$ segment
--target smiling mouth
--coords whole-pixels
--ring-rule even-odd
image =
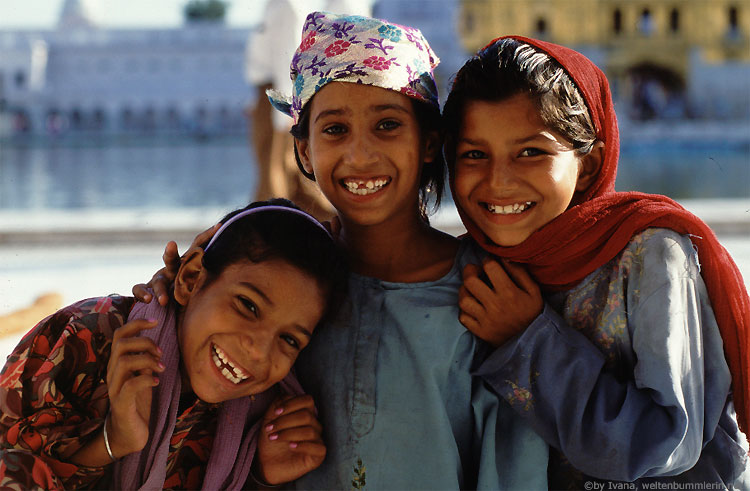
[[[391,183],[391,177],[377,177],[379,178],[367,179],[354,179],[350,178],[342,179],[341,183],[349,192],[360,196],[373,194],[378,192]]]
[[[519,214],[524,212],[536,205],[535,202],[528,201],[521,203],[516,203],[509,205],[496,205],[489,203],[483,202],[481,205],[491,213],[500,215],[504,215]]]
[[[214,363],[219,370],[220,373],[228,380],[235,384],[239,384],[244,381],[250,378],[250,374],[245,374],[243,370],[234,364],[233,362],[223,350],[214,344],[211,345],[212,351],[212,358]]]

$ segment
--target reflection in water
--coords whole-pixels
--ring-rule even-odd
[[[0,209],[45,209],[187,207],[214,206],[231,207],[244,205],[253,194],[256,174],[254,159],[245,139],[239,137],[231,139],[211,140],[141,141],[130,143],[110,143],[106,147],[91,144],[27,145],[0,144]],[[626,144],[621,153],[617,189],[665,194],[676,199],[697,198],[750,198],[750,144],[719,145],[646,143],[638,145]]]
[[[202,142],[191,140],[169,141],[150,141],[127,144],[111,144],[107,146],[69,145],[45,146],[0,146],[0,209],[144,208],[155,207],[239,206],[247,203],[253,193],[255,182],[255,167],[245,139],[237,138],[232,140],[213,140]]]

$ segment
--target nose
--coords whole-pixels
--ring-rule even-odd
[[[499,189],[511,189],[517,186],[518,182],[514,170],[512,163],[507,159],[498,159],[493,160],[490,169],[490,173],[488,181],[491,187]]]
[[[272,356],[271,352],[273,345],[273,337],[265,335],[261,333],[250,333],[243,335],[240,339],[240,346],[247,357],[247,360],[253,365],[252,369],[256,378],[262,378],[266,376],[270,366],[270,361]]]
[[[343,144],[343,159],[345,163],[355,168],[365,168],[377,160],[377,148],[376,143],[368,132],[359,130],[352,130],[350,137]]]

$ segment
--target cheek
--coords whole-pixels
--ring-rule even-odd
[[[461,166],[457,166],[455,174],[454,183],[456,194],[455,198],[459,204],[463,205],[467,203],[471,194],[471,193],[476,186],[477,179],[475,173],[467,171],[466,169],[462,169]]]

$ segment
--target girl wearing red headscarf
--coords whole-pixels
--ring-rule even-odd
[[[606,77],[590,60],[569,48],[516,36],[494,40],[458,72],[444,111],[448,131],[446,151],[455,203],[470,235],[497,259],[466,268],[460,297],[461,321],[474,333],[498,347],[476,372],[516,409],[555,450],[548,469],[551,489],[598,489],[594,480],[646,483],[704,483],[712,489],[750,489],[750,469],[747,456],[750,368],[748,337],[750,301],[738,268],[708,226],[666,196],[614,191],[619,146],[618,127]]]

